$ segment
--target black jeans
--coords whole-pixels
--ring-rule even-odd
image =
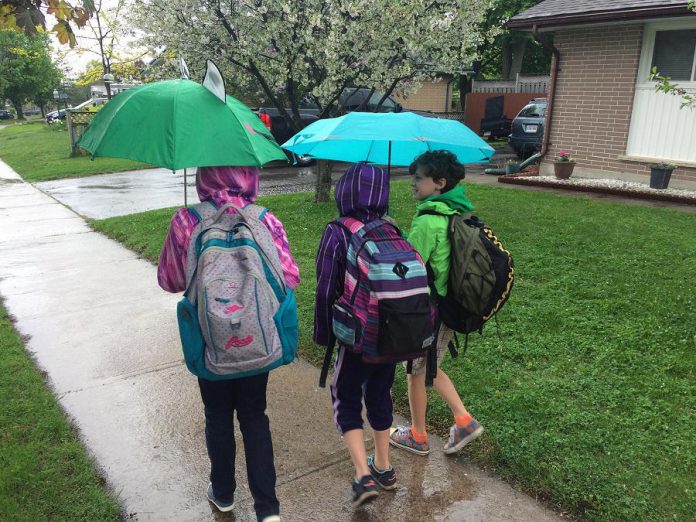
[[[249,487],[254,500],[254,506],[258,520],[271,515],[279,514],[279,504],[275,492],[276,477],[269,421],[265,413],[268,372],[256,376],[234,380],[212,381],[198,378],[201,394],[205,409],[206,426],[205,431],[208,454],[211,462],[210,479],[212,483],[215,497],[224,503],[233,501],[236,486],[235,475],[235,458],[236,452],[233,413],[236,410],[244,443]]]

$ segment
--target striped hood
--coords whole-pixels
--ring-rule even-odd
[[[334,196],[341,217],[352,217],[363,222],[368,222],[383,216],[387,210],[389,199],[389,178],[387,173],[381,168],[361,163],[352,165],[340,178],[335,187]]]

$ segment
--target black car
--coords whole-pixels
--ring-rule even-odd
[[[6,120],[13,119],[13,116],[11,112],[7,110],[2,109],[1,111],[0,109],[0,120]]]
[[[525,159],[539,150],[542,142],[544,131],[544,124],[547,105],[546,99],[541,98],[532,100],[529,104],[524,107],[513,120],[512,125],[512,131],[509,137],[510,144],[520,159]]]

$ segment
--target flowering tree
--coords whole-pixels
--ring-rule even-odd
[[[368,86],[384,92],[384,99],[393,92],[405,94],[417,88],[420,82],[439,73],[453,73],[472,60],[472,53],[480,39],[475,27],[482,19],[492,0],[404,0],[400,2],[385,0],[253,0],[222,3],[216,0],[144,0],[134,7],[134,23],[147,34],[147,43],[180,52],[189,64],[198,69],[208,57],[216,61],[227,78],[240,88],[255,88],[263,98],[276,108],[291,127],[299,131],[301,122],[299,111],[302,99],[309,98],[319,107],[322,116],[335,115],[340,109],[340,95],[347,87]]]

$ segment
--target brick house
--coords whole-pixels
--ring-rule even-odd
[[[672,180],[696,182],[696,110],[680,109],[681,97],[656,92],[648,77],[653,66],[688,90],[696,93],[696,16],[687,9],[687,0],[545,0],[514,17],[508,22],[511,29],[533,32],[536,38],[544,38],[544,32],[553,32],[554,54],[551,79],[547,97],[549,101],[545,139],[547,152],[542,163],[542,174],[552,172],[552,159],[560,148],[569,151],[576,159],[576,172],[579,176],[636,179],[636,175],[649,176],[649,164],[662,161],[677,164]]]

